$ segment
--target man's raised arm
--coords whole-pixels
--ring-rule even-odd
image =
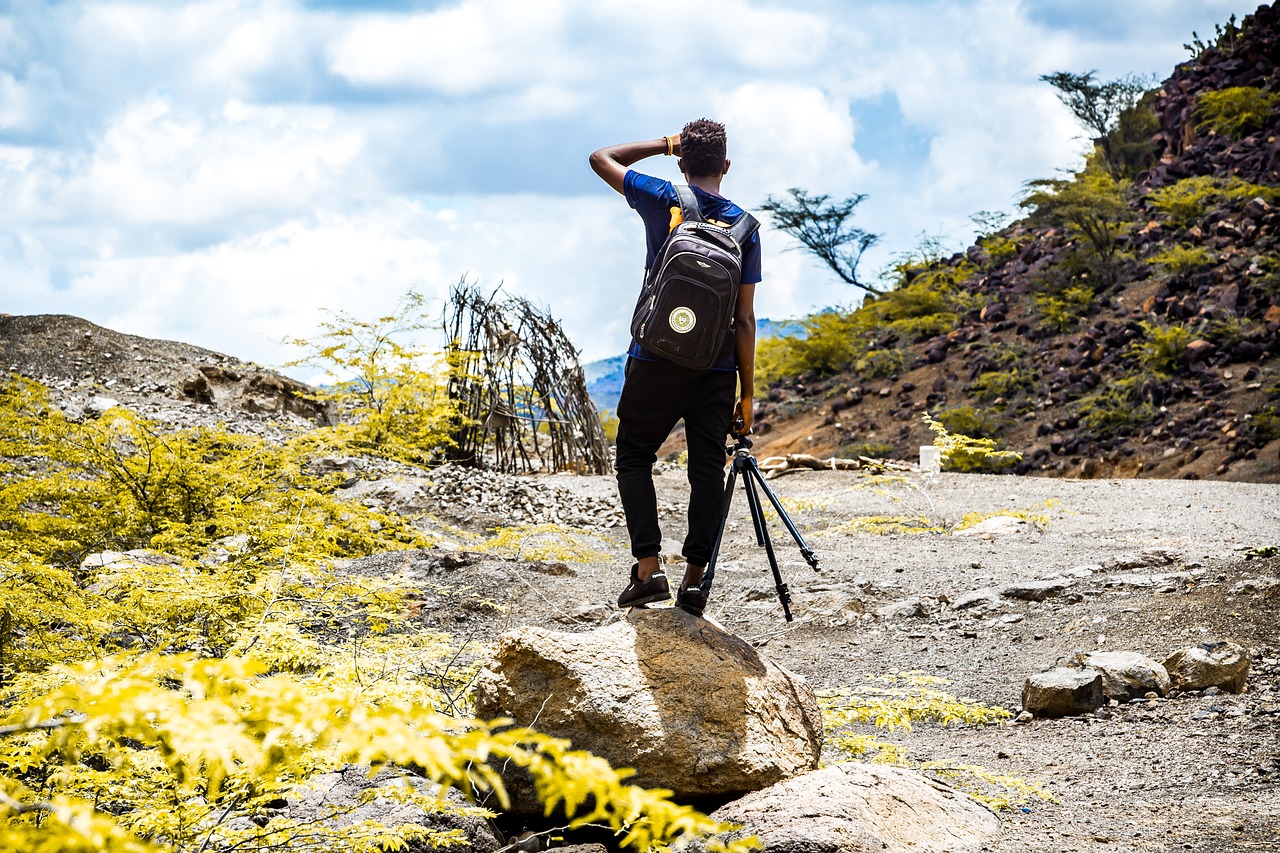
[[[680,155],[680,135],[675,135],[648,141],[622,143],[599,149],[591,154],[589,160],[592,169],[611,187],[620,194],[624,192],[624,181],[626,173],[632,164],[648,157],[660,155]]]

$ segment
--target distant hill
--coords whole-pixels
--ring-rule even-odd
[[[587,363],[583,365],[589,395],[599,411],[616,412],[617,404],[620,397],[624,378],[623,373],[626,358],[625,354],[615,356]],[[757,324],[757,339],[761,340],[771,337],[802,334],[802,326],[795,320],[782,320],[758,319]]]
[[[836,367],[797,346],[791,353],[800,367],[775,382],[758,417],[757,453],[880,454],[912,459],[933,437],[921,418],[928,411],[955,432],[988,437],[1024,455],[1015,471],[1063,476],[1198,477],[1280,482],[1280,78],[1280,16],[1265,5],[1182,65],[1128,116],[1138,130],[1126,154],[1136,166],[1117,183],[1099,166],[1072,179],[1042,183],[1029,215],[952,257],[912,271],[898,289],[874,301],[861,315],[844,317],[849,339],[867,339],[855,357]]]

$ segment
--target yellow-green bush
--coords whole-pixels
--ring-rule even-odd
[[[1097,390],[1080,398],[1071,405],[1070,409],[1079,419],[1082,429],[1088,434],[1096,438],[1104,438],[1134,430],[1150,422],[1156,415],[1155,409],[1141,398],[1138,377],[1123,377],[1104,384]]]
[[[1037,799],[1055,801],[1055,796],[1045,788],[1015,776],[995,773],[987,768],[948,761],[917,762],[910,760],[907,746],[881,738],[874,730],[911,730],[914,724],[930,722],[945,726],[980,726],[1003,723],[1012,715],[1007,710],[959,698],[943,689],[950,681],[918,672],[897,672],[874,677],[868,676],[862,684],[848,688],[819,691],[818,696],[828,744],[841,755],[852,759],[909,768],[943,779],[997,811]]]
[[[1199,220],[1210,208],[1224,205],[1239,208],[1254,198],[1261,198],[1269,203],[1273,203],[1280,199],[1280,190],[1270,187],[1250,183],[1234,176],[1227,178],[1217,178],[1210,176],[1195,176],[1180,180],[1173,184],[1153,191],[1147,197],[1153,207],[1168,218],[1170,223],[1178,227],[1187,227]]]
[[[970,406],[959,406],[937,412],[935,418],[948,432],[974,438],[993,438],[1000,430],[1004,424],[1003,419],[993,413]]]
[[[1189,329],[1176,323],[1168,324],[1154,323],[1143,321],[1141,325],[1145,333],[1145,337],[1134,345],[1133,350],[1138,362],[1146,369],[1159,376],[1169,376],[1177,371],[1194,336]]]
[[[1214,263],[1215,257],[1209,250],[1203,247],[1177,245],[1162,250],[1152,255],[1148,260],[1150,264],[1161,268],[1164,272],[1175,275],[1185,274],[1194,270]]]
[[[411,839],[437,846],[453,837],[416,826],[292,824],[268,808],[312,775],[348,763],[413,766],[434,781],[503,797],[494,762],[527,767],[547,808],[563,808],[573,821],[610,825],[637,850],[723,827],[662,794],[629,786],[604,762],[552,738],[524,730],[496,728],[461,715],[466,667],[453,664],[459,652],[447,636],[421,630],[410,619],[415,591],[399,582],[343,574],[333,559],[431,544],[405,520],[338,498],[335,478],[308,474],[308,457],[332,449],[332,432],[322,429],[275,445],[219,429],[169,430],[121,411],[81,424],[63,418],[39,384],[9,376],[0,386],[0,850],[189,853],[217,849],[283,849],[305,833],[309,851],[401,849]],[[143,551],[80,565],[86,552],[139,548]]]
[[[1046,295],[1037,295],[1035,299],[1043,325],[1057,332],[1065,332],[1075,326],[1082,317],[1086,315],[1093,303],[1094,291],[1086,286],[1066,288],[1060,296]]]
[[[981,374],[966,386],[966,390],[980,400],[991,402],[1001,398],[1007,398],[1012,395],[1030,388],[1034,385],[1035,377],[1034,373],[1020,368],[1012,368],[1008,370],[987,371]]]
[[[923,421],[935,434],[934,445],[938,447],[942,465],[945,469],[962,473],[999,473],[1020,461],[1022,457],[1017,451],[997,450],[994,440],[953,434],[926,412],[922,417]]]
[[[1238,139],[1263,128],[1269,116],[1280,102],[1280,96],[1256,87],[1242,86],[1204,92],[1199,97],[1195,112],[1199,120],[1198,128]]]

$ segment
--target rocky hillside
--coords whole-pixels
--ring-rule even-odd
[[[1140,142],[1141,168],[1119,182],[1082,173],[1073,181],[1058,181],[1025,218],[928,270],[908,270],[904,285],[928,271],[951,314],[906,313],[915,322],[884,331],[877,343],[896,356],[898,369],[806,373],[773,384],[759,417],[762,455],[803,452],[824,456],[874,452],[910,459],[932,436],[920,417],[927,410],[957,432],[986,437],[1023,454],[1017,473],[1069,476],[1178,477],[1280,482],[1280,109],[1280,15],[1265,5],[1173,73],[1140,107],[1149,129]],[[1090,238],[1099,221],[1110,230],[1110,241]]]
[[[309,386],[268,369],[189,344],[151,339],[112,331],[76,317],[64,315],[0,316],[0,370],[27,376],[53,389],[60,405],[71,414],[120,403],[144,415],[177,426],[201,424],[230,419],[233,429],[252,429],[284,416],[315,423],[327,423],[331,416],[325,407],[300,395],[314,392]]]

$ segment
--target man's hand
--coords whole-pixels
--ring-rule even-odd
[[[753,423],[753,399],[749,396],[744,396],[739,400],[735,409],[735,427],[734,432],[738,435],[746,435],[750,434]],[[741,428],[736,428],[738,420],[742,424]]]
[[[593,170],[611,187],[619,193],[623,193],[625,175],[630,166],[636,162],[651,156],[664,155],[680,156],[680,135],[676,134],[655,140],[619,144],[600,149],[591,154],[589,162]]]

